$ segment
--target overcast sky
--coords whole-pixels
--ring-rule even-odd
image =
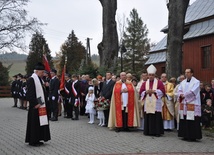
[[[29,13],[30,16],[38,18],[41,22],[49,24],[43,27],[45,40],[46,39],[50,49],[52,51],[51,55],[55,57],[55,52],[60,52],[60,47],[64,42],[71,31],[74,30],[76,35],[82,43],[86,46],[86,37],[92,38],[91,43],[91,50],[92,54],[98,54],[97,45],[102,39],[102,7],[99,0],[31,0],[26,9]],[[124,13],[126,18],[129,17],[129,13],[133,8],[137,9],[139,15],[147,26],[149,30],[148,36],[151,40],[151,42],[157,42],[161,40],[165,35],[160,31],[163,27],[167,25],[168,13],[166,6],[166,0],[118,0],[118,6],[116,20],[119,16],[122,18]],[[25,40],[28,46],[30,39]],[[196,0],[190,0],[190,4]]]

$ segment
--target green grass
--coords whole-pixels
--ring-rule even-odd
[[[26,62],[24,61],[6,61],[8,62],[3,62],[3,65],[7,67],[11,64],[13,63],[13,64],[9,70],[9,75],[11,79],[12,77],[12,76],[17,74],[20,73],[24,75],[26,74],[25,70]]]

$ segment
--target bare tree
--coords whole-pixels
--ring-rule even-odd
[[[117,7],[117,0],[99,0],[103,8],[103,37],[102,42],[98,44],[98,48],[100,57],[100,66],[104,68],[109,69],[112,71],[114,70],[116,66],[116,62],[118,55],[118,39],[117,28],[115,18]]]
[[[169,11],[168,22],[168,27],[167,46],[166,66],[166,71],[168,76],[171,77],[176,76],[174,77],[178,77],[181,74],[182,70],[182,48],[184,31],[185,17],[186,13],[189,3],[190,0],[167,0],[167,6]]]
[[[27,12],[24,8],[30,0],[0,0],[0,52],[5,50],[7,49],[12,50],[15,48],[19,48],[24,49],[24,39],[26,35],[26,32],[31,32],[40,31],[39,26],[44,24],[39,22],[36,18],[31,18],[31,19],[27,16]]]
[[[123,40],[126,24],[126,18],[125,14],[122,14],[122,16],[118,15],[117,18],[118,27],[119,37],[119,42],[121,46]]]

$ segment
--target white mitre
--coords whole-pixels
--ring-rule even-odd
[[[155,74],[157,70],[155,66],[152,64],[147,68],[147,73],[150,74]]]

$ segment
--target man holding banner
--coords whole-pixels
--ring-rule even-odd
[[[29,102],[29,108],[27,120],[27,126],[26,137],[25,142],[32,146],[39,146],[43,144],[44,143],[39,141],[45,141],[45,142],[51,139],[50,136],[49,124],[47,114],[46,108],[46,104],[47,98],[45,88],[44,89],[42,78],[44,70],[44,66],[42,63],[38,63],[35,67],[34,73],[32,75],[28,80],[27,82],[27,86],[28,90],[26,95],[27,99]]]

